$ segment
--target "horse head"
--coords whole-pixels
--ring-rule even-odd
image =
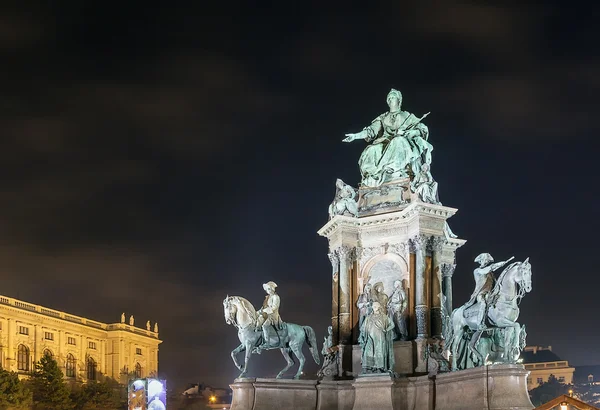
[[[225,322],[230,325],[232,324],[235,325],[236,323],[236,316],[237,308],[234,302],[234,297],[227,296],[223,301],[224,311]]]
[[[529,257],[523,262],[521,263],[518,269],[518,274],[517,279],[519,286],[523,289],[525,293],[529,293],[532,289],[531,278],[532,274],[531,270],[531,266],[529,262]]]

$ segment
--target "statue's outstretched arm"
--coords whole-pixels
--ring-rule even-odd
[[[349,142],[353,141],[357,139],[363,139],[369,142],[374,139],[378,135],[382,128],[381,119],[386,114],[382,114],[374,120],[372,122],[369,126],[366,127],[361,131],[357,133],[353,133],[345,134],[346,138],[341,141],[345,142]]]

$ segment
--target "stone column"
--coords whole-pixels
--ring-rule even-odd
[[[430,309],[428,303],[427,293],[428,289],[428,276],[426,270],[426,249],[428,238],[423,235],[419,235],[411,240],[412,249],[415,255],[415,313],[417,325],[417,337],[415,341],[416,353],[415,374],[423,373],[427,372],[426,350],[429,334],[429,330]]]
[[[421,339],[429,337],[429,307],[427,299],[427,285],[428,279],[425,271],[426,265],[426,245],[427,237],[420,235],[412,239],[411,242],[415,256],[415,267],[416,271],[415,280],[415,312],[417,324],[417,338]]]
[[[339,319],[339,258],[337,252],[334,251],[328,254],[328,256],[332,265],[332,314],[331,320],[332,330],[332,345],[336,346],[339,342],[339,327],[338,325]]]
[[[347,246],[338,247],[339,263],[339,344],[352,344],[352,325],[351,321],[352,301],[352,272],[353,256],[354,254],[353,249]]]
[[[435,338],[441,338],[442,334],[442,289],[441,277],[442,275],[441,258],[442,246],[446,239],[439,237],[437,237],[432,239],[432,258],[433,264],[431,272],[431,289],[432,295],[431,318],[431,336]]]
[[[443,280],[442,285],[442,291],[445,298],[445,306],[446,312],[449,316],[453,310],[452,291],[452,278],[456,265],[457,264],[442,264],[442,276]]]

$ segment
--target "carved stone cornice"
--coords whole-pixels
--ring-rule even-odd
[[[339,215],[335,216],[317,232],[320,236],[330,237],[336,231],[341,228],[346,229],[357,229],[371,226],[401,224],[406,223],[411,219],[420,215],[427,215],[444,220],[449,218],[455,214],[457,209],[444,206],[424,203],[413,203],[400,211],[383,214],[367,216],[362,218],[357,218]]]

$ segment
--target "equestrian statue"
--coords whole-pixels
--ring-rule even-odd
[[[525,344],[525,326],[521,326],[517,321],[519,314],[519,304],[523,296],[531,291],[531,266],[528,258],[523,262],[510,262],[513,258],[495,264],[493,257],[488,253],[482,253],[474,260],[481,265],[473,271],[476,284],[475,289],[469,301],[452,312],[446,336],[446,348],[451,354],[452,370],[461,370],[493,363],[516,363]],[[497,278],[493,272],[505,266],[507,266]]]
[[[316,363],[320,364],[316,338],[314,330],[309,326],[302,326],[290,323],[284,323],[279,315],[280,299],[275,290],[277,286],[273,281],[263,284],[263,288],[267,293],[262,307],[257,312],[251,303],[243,297],[235,296],[227,296],[223,302],[225,320],[227,324],[234,325],[238,330],[238,337],[241,344],[230,353],[236,367],[243,372],[237,377],[241,378],[246,377],[249,358],[254,353],[260,354],[264,350],[280,349],[287,363],[286,367],[278,373],[277,378],[281,378],[286,371],[294,365],[293,353],[299,361],[299,367],[294,378],[298,379],[302,373],[305,362],[305,358],[302,350],[304,343],[306,343]],[[245,351],[245,357],[244,366],[240,365],[236,357],[238,353]]]

